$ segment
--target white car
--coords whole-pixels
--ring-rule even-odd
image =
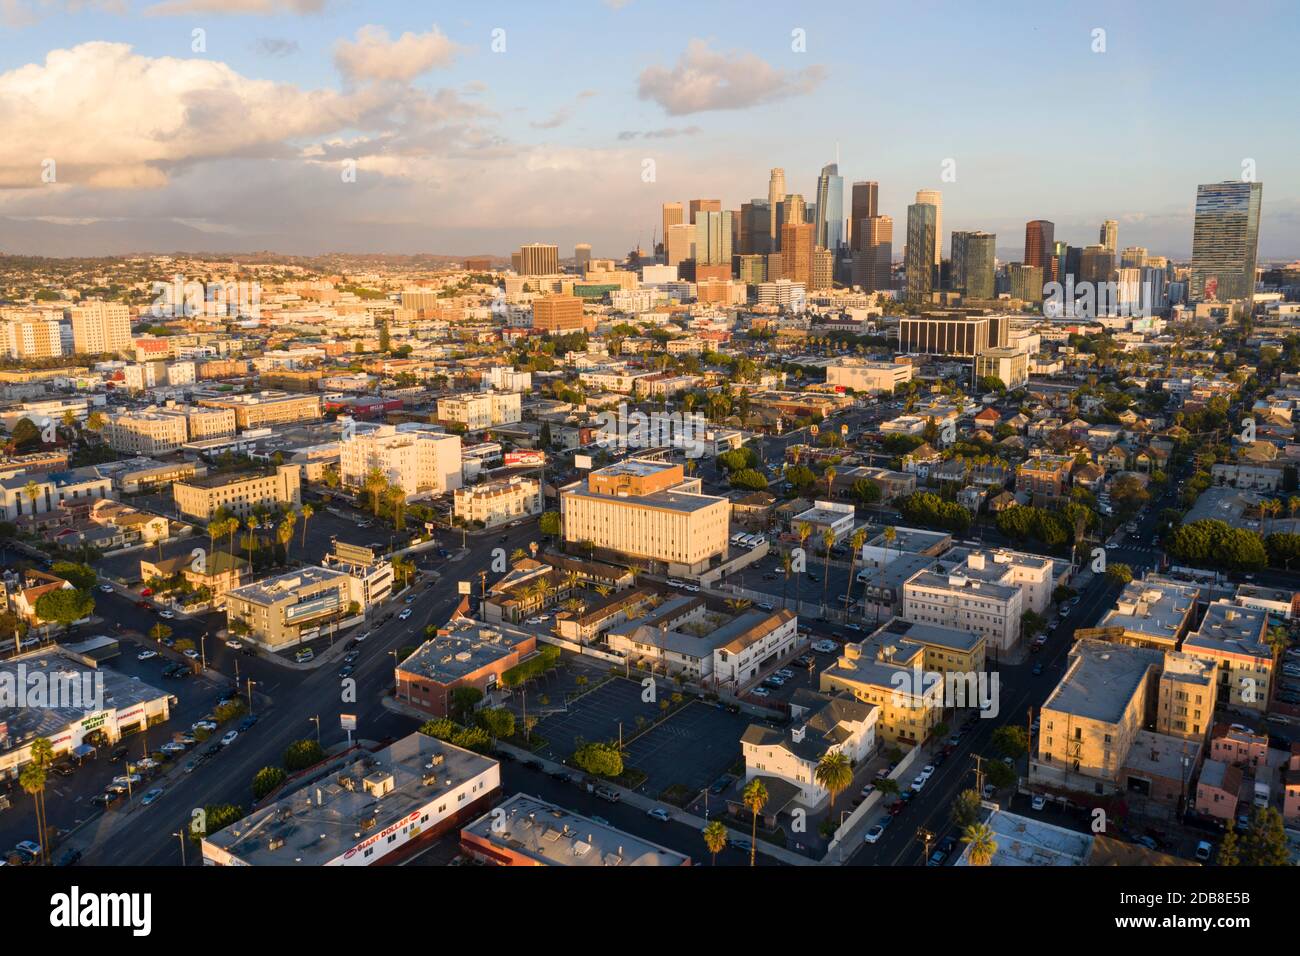
[[[835,642],[827,640],[820,640],[810,644],[813,650],[820,653],[835,653],[839,647]]]
[[[206,720],[201,720],[192,724],[192,730],[204,730],[210,732],[215,731],[218,725],[215,722]]]
[[[910,789],[914,792],[918,793],[922,791],[928,778],[918,774],[912,782]]]
[[[242,644],[240,641],[233,639],[227,639],[224,645],[233,650],[238,650],[242,649]]]
[[[1031,800],[1031,806],[1034,811],[1040,811],[1044,809],[1046,805],[1046,801],[1044,796],[1040,794],[1033,796]]]
[[[927,782],[934,773],[936,768],[932,765],[925,765],[918,776]]]
[[[646,811],[647,815],[662,822],[668,822],[670,819],[668,812],[662,808],[658,807],[654,807]]]
[[[109,594],[113,593],[114,589],[111,584],[103,584],[99,586],[99,590],[104,593]]]
[[[874,844],[880,839],[884,832],[884,828],[878,824],[869,827],[864,836],[865,843]]]
[[[187,648],[183,653],[186,657],[192,660],[198,658],[199,656],[198,652],[192,648]]]
[[[546,618],[542,616],[535,616],[527,619],[527,623],[537,625],[545,623]]]
[[[164,744],[160,748],[161,752],[168,754],[173,754],[184,753],[187,748],[182,744],[178,742],[169,742]]]
[[[171,611],[165,609],[159,612],[159,617],[166,619],[175,619],[175,614]]]
[[[112,783],[118,786],[123,786],[134,785],[140,783],[142,779],[141,775],[133,773],[132,774],[115,776],[112,780]]]
[[[137,656],[137,660],[142,661],[146,661],[158,656],[157,651],[146,649],[140,652]]]
[[[770,696],[770,692],[765,688],[760,686],[753,689],[751,692],[752,696],[763,698]]]
[[[408,608],[400,612],[398,616],[400,620],[405,620],[409,619],[412,613],[411,609]]]
[[[223,747],[228,746],[238,737],[238,731],[232,730],[228,732],[221,738],[220,743]]]

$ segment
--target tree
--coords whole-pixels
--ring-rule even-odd
[[[811,536],[813,529],[810,523],[805,521],[797,523],[795,531],[799,539],[801,552],[805,552],[802,557],[806,563],[806,554],[805,547],[807,539]],[[801,599],[801,591],[800,580],[796,579],[796,609],[798,609]],[[806,564],[803,570],[806,571]]]
[[[191,825],[190,835],[192,840],[197,842],[205,835],[215,833],[239,820],[246,814],[241,806],[230,804],[218,804],[203,807],[202,824],[196,822]]]
[[[1017,776],[1014,770],[1001,761],[992,761],[987,764],[985,774],[989,783],[999,790],[1010,786],[1015,783]]]
[[[967,789],[958,794],[951,809],[951,818],[954,825],[962,830],[978,822],[978,813],[981,803],[981,795],[973,789]]]
[[[861,503],[865,505],[875,504],[882,500],[883,493],[879,484],[866,478],[860,478],[855,481],[851,487],[853,496]]]
[[[13,428],[10,437],[10,441],[15,447],[17,451],[26,451],[42,444],[41,430],[32,422],[30,418],[24,417],[17,422]]]
[[[302,547],[305,548],[306,543],[307,527],[309,520],[315,515],[314,507],[310,504],[303,504],[301,510],[302,524]]]
[[[750,867],[756,866],[756,833],[758,817],[770,798],[767,789],[760,778],[754,778],[745,787],[742,792],[742,803],[750,811],[752,819],[751,848]]]
[[[1133,574],[1132,569],[1128,564],[1116,562],[1118,563],[1108,564],[1106,571],[1106,575],[1109,581],[1121,585],[1126,585],[1133,580]]]
[[[376,466],[371,468],[364,477],[363,484],[365,491],[371,495],[374,516],[378,518],[380,501],[388,486],[388,482],[381,469]]]
[[[972,865],[979,866],[987,866],[991,864],[998,848],[994,832],[986,823],[975,823],[966,827],[961,838],[962,842],[969,845],[969,858]]]
[[[731,487],[757,491],[766,489],[769,485],[767,480],[757,469],[745,468],[731,473],[730,480]]]
[[[286,770],[293,772],[305,769],[319,762],[325,758],[325,752],[321,746],[316,740],[308,738],[297,741],[289,745],[283,755],[282,762]]]
[[[480,722],[484,729],[495,739],[508,738],[515,734],[515,720],[514,715],[508,708],[489,708],[481,711],[478,716]]]
[[[51,565],[50,573],[65,580],[78,590],[91,591],[96,585],[98,581],[98,575],[94,570],[86,565],[67,561],[56,561]]]
[[[1253,813],[1249,829],[1240,839],[1240,865],[1253,866],[1290,866],[1289,848],[1282,817],[1278,810],[1270,807],[1256,809]],[[1221,847],[1220,864],[1223,864]]]
[[[428,720],[419,728],[419,732],[439,740],[450,741],[457,729],[455,724],[450,718],[442,717]]]
[[[824,551],[823,596],[822,604],[823,612],[827,605],[827,591],[829,584],[829,564],[831,553],[836,541],[836,536],[834,531],[828,528],[822,533],[822,540]]]
[[[48,863],[48,850],[49,836],[46,818],[45,793],[48,769],[54,763],[53,748],[48,738],[39,737],[32,741],[29,763],[25,764],[19,774],[20,787],[33,798],[38,830],[37,842],[41,847],[41,860]]]
[[[287,778],[287,774],[281,767],[267,766],[258,771],[252,782],[252,789],[255,799],[260,800],[278,788]]]
[[[881,609],[884,603],[884,578],[885,570],[889,560],[889,551],[897,536],[896,529],[891,525],[885,527],[883,534],[885,542],[885,558],[880,563],[880,574],[879,593],[877,597],[877,604],[876,623],[879,624]]]
[[[479,689],[472,686],[465,686],[454,689],[450,696],[451,714],[452,718],[463,722],[468,717],[482,700],[485,694]]]
[[[814,777],[815,781],[830,793],[830,808],[833,814],[836,797],[853,782],[853,769],[848,756],[841,751],[831,750],[824,754],[814,769]]]
[[[158,621],[149,629],[149,636],[156,642],[160,642],[169,637],[173,632],[171,627]]]
[[[277,526],[276,533],[276,538],[280,545],[284,548],[286,561],[288,560],[289,554],[289,550],[294,534],[294,525],[291,517],[287,517]]]
[[[100,433],[107,424],[107,419],[100,411],[94,411],[88,416],[85,427],[92,432]]]
[[[539,523],[539,528],[542,534],[552,537],[558,537],[561,532],[560,514],[556,511],[546,511],[541,516]]]
[[[41,495],[41,491],[40,487],[35,480],[29,480],[23,487],[23,495],[28,498],[31,504],[31,511],[34,516],[37,510],[37,503]]]
[[[867,537],[865,528],[858,528],[850,538],[850,564],[845,597],[845,614],[847,618],[853,605],[852,591],[855,580],[854,571],[857,557],[861,552]]]
[[[992,735],[992,744],[1000,753],[1013,759],[1018,759],[1028,751],[1028,737],[1026,729],[1018,725],[1009,724],[999,728]]]
[[[37,600],[34,608],[37,616],[42,621],[53,622],[68,626],[91,615],[95,607],[95,600],[89,592],[70,588],[62,588],[42,594]]]
[[[716,856],[727,846],[728,836],[726,828],[720,820],[709,821],[703,829],[703,836],[706,847],[711,855],[713,865],[716,865]]]
[[[574,752],[573,759],[575,765],[592,775],[613,778],[621,776],[624,768],[622,756],[616,746],[601,742],[590,742],[582,745]]]

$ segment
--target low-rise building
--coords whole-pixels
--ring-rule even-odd
[[[1197,631],[1184,640],[1182,649],[1185,653],[1216,663],[1219,679],[1218,705],[1261,714],[1267,711],[1275,686],[1274,678],[1277,653],[1267,640],[1268,612],[1260,609],[1242,607],[1223,599],[1210,603]]]
[[[228,629],[272,651],[279,651],[319,636],[322,627],[334,626],[364,610],[356,580],[346,573],[338,570],[308,566],[235,589],[226,595]]]
[[[259,471],[214,474],[174,482],[171,487],[179,514],[204,522],[208,521],[220,508],[237,517],[245,517],[258,507],[273,509],[280,505],[296,508],[301,505],[300,470],[297,465],[282,465]]]
[[[516,476],[507,479],[456,489],[454,493],[454,515],[466,523],[492,527],[540,513],[543,509],[540,483],[536,479]]]
[[[463,618],[457,618],[438,630],[436,635],[422,644],[395,668],[396,698],[418,709],[436,716],[445,716],[451,711],[453,693],[459,688],[474,688],[486,695],[497,689],[502,674],[536,652],[536,638],[531,635],[492,627]]]

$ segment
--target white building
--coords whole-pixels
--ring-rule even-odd
[[[922,569],[904,584],[902,616],[907,621],[934,625],[977,633],[984,637],[991,646],[1005,651],[1014,647],[1019,640],[1022,614],[1025,609],[1022,591],[1018,585],[991,582],[957,572],[945,574]]]
[[[539,513],[543,510],[540,483],[535,479],[515,476],[506,480],[455,489],[454,497],[454,515],[468,523],[480,522],[487,528]]]
[[[520,394],[516,392],[485,391],[478,393],[469,393],[439,399],[437,407],[438,418],[443,421],[463,424],[470,432],[508,424],[518,423],[522,419]]]
[[[869,393],[892,393],[896,387],[911,380],[913,369],[911,363],[899,363],[845,359],[826,366],[827,385],[851,388],[856,392]]]
[[[438,432],[417,423],[406,423],[396,426],[357,423],[352,438],[340,442],[340,475],[343,485],[363,490],[368,473],[377,468],[390,483],[400,486],[409,500],[422,495],[439,495],[462,487],[461,442],[459,436]]]

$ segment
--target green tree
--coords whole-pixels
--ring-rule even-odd
[[[990,866],[998,847],[994,832],[986,823],[975,823],[966,827],[961,838],[962,842],[969,845],[969,858],[972,865],[979,866]]]
[[[495,739],[509,738],[515,734],[515,722],[514,714],[507,708],[488,708],[479,713],[479,720],[484,729]]]
[[[552,537],[558,537],[561,532],[561,521],[559,511],[546,511],[541,516],[539,523],[539,529],[542,534]]]
[[[995,730],[992,736],[992,744],[1000,753],[1013,759],[1018,759],[1028,751],[1028,737],[1026,728],[1016,725],[1006,725]]]
[[[255,799],[260,800],[278,788],[287,778],[287,773],[281,767],[267,766],[258,771],[252,782],[252,789]]]
[[[955,799],[951,809],[951,820],[956,827],[963,830],[978,821],[978,813],[981,803],[981,797],[979,793],[971,788],[960,792]]]
[[[1121,585],[1126,585],[1133,580],[1133,574],[1132,569],[1129,565],[1119,562],[1107,565],[1106,572],[1107,579],[1112,582]]]
[[[830,809],[833,815],[836,800],[839,794],[849,787],[853,780],[853,767],[847,755],[837,750],[832,750],[823,755],[814,769],[814,778],[818,784],[827,790],[830,795]]]
[[[455,723],[447,717],[441,717],[428,720],[419,728],[419,732],[439,740],[450,741],[457,729]]]
[[[754,867],[756,863],[756,834],[758,817],[768,802],[769,796],[767,789],[762,780],[756,777],[749,782],[742,791],[742,804],[751,812],[752,824],[750,866]]]
[[[37,600],[34,609],[38,618],[43,621],[53,622],[68,626],[79,620],[88,617],[94,612],[95,604],[93,596],[88,592],[70,588],[62,588],[42,594]]]
[[[290,772],[294,772],[305,769],[319,762],[325,758],[324,750],[316,740],[308,738],[294,742],[285,750],[282,760],[284,768]]]
[[[716,865],[716,856],[726,847],[728,840],[727,829],[720,820],[712,820],[703,829],[703,837],[707,848],[711,855],[713,865]]]
[[[621,754],[616,746],[601,742],[590,742],[582,745],[574,752],[573,759],[576,766],[593,775],[611,778],[616,778],[622,775],[624,766]]]

